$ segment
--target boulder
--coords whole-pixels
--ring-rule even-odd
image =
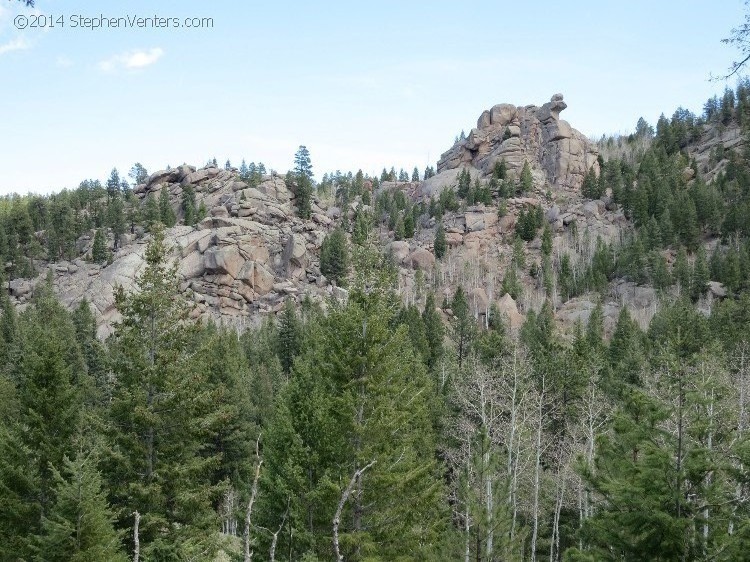
[[[196,250],[195,250],[182,259],[179,265],[178,274],[184,279],[190,279],[202,276],[205,270],[205,265],[203,256]]]
[[[406,259],[409,254],[409,246],[408,242],[404,241],[394,241],[389,244],[389,249],[394,258],[394,259],[397,264],[402,263]]]
[[[708,289],[713,296],[717,298],[723,298],[727,296],[727,291],[725,287],[721,282],[713,281],[709,281],[707,285]]]
[[[511,329],[515,330],[520,328],[524,321],[524,316],[519,313],[516,302],[509,294],[505,293],[497,302],[498,311],[507,319]]]
[[[225,274],[230,275],[233,279],[237,277],[246,260],[241,255],[238,246],[226,246],[224,247],[213,247],[207,250],[204,255],[205,263],[205,269],[209,272],[217,274]]]
[[[484,212],[465,212],[465,220],[466,230],[470,232],[479,231],[484,230],[485,226],[485,216]]]
[[[9,286],[11,295],[17,298],[22,297],[28,295],[32,292],[33,288],[32,284],[29,280],[23,279],[14,279],[9,282]]]
[[[226,207],[222,206],[216,206],[211,209],[210,213],[212,217],[225,218],[229,217],[229,212]]]
[[[408,256],[407,261],[409,265],[415,269],[429,270],[434,267],[435,261],[434,255],[429,251],[423,248],[418,248]]]

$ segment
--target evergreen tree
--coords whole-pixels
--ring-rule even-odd
[[[420,181],[420,177],[419,172],[416,166],[415,166],[412,173],[411,180],[413,182],[418,182]]]
[[[114,250],[117,250],[120,246],[120,241],[122,234],[124,234],[126,227],[124,208],[122,197],[116,196],[109,201],[107,207],[107,224],[112,230],[114,238]]]
[[[709,279],[709,270],[706,255],[705,248],[701,246],[697,251],[695,261],[693,267],[692,277],[690,285],[691,287],[691,297],[695,302],[705,293]]]
[[[152,191],[146,197],[144,213],[143,217],[147,227],[150,230],[154,228],[155,224],[161,220],[159,205],[156,196]]]
[[[176,216],[170,202],[169,195],[169,191],[165,185],[160,191],[159,200],[159,219],[165,227],[170,228],[176,224]]]
[[[187,185],[182,188],[181,205],[185,225],[193,225],[196,223],[197,215],[195,191],[192,186]]]
[[[399,213],[395,223],[394,232],[394,240],[400,241],[404,239],[405,235],[405,231],[404,220],[400,213]]]
[[[110,199],[120,196],[121,183],[120,179],[119,174],[116,168],[113,168],[111,172],[110,176],[106,183],[107,189],[107,194]]]
[[[93,562],[101,560],[126,562],[127,558],[121,550],[120,541],[120,534],[115,531],[113,524],[115,517],[107,502],[101,475],[96,466],[98,456],[95,450],[87,450],[80,448],[72,461],[65,455],[61,470],[53,469],[55,502],[52,506],[49,515],[44,518],[42,525],[42,531],[35,542],[35,560],[50,562]]]
[[[21,412],[22,443],[33,453],[34,475],[39,481],[33,498],[28,498],[40,511],[43,517],[48,513],[54,497],[52,467],[62,466],[63,457],[72,450],[72,437],[81,414],[82,390],[88,386],[83,358],[75,336],[75,329],[69,314],[55,298],[49,284],[41,283],[34,298],[33,306],[20,316],[18,324],[18,355],[12,370],[12,376],[18,383]]]
[[[531,191],[533,187],[533,179],[528,161],[524,161],[524,164],[520,176],[520,188],[523,193],[527,193]]]
[[[300,217],[305,219],[309,219],[311,214],[312,194],[312,167],[309,150],[302,144],[295,154],[294,161],[294,177],[297,183],[296,194],[296,203]]]
[[[96,263],[102,264],[108,261],[109,257],[109,251],[107,247],[106,239],[102,228],[96,230],[92,248],[92,260]]]
[[[112,371],[117,380],[110,409],[112,433],[111,438],[117,452],[109,462],[110,491],[116,505],[128,522],[133,509],[141,514],[140,537],[142,555],[160,559],[176,559],[198,555],[205,556],[214,550],[211,531],[216,527],[216,516],[212,506],[218,495],[218,489],[212,484],[210,468],[218,462],[218,455],[207,454],[207,445],[222,418],[214,418],[215,390],[208,382],[206,371],[193,358],[200,339],[197,326],[187,322],[189,309],[180,296],[175,268],[166,264],[167,254],[162,227],[157,227],[146,251],[146,268],[136,280],[136,292],[127,295],[120,287],[116,293],[116,304],[124,319],[116,328],[116,338],[111,349]]]
[[[584,176],[582,187],[582,194],[584,198],[591,199],[599,199],[601,196],[600,186],[595,173],[591,168]]]
[[[279,535],[279,549],[300,560],[305,552],[321,557],[330,557],[333,518],[340,501],[341,507],[338,531],[341,554],[346,560],[383,559],[428,559],[438,554],[446,529],[445,513],[441,506],[442,487],[432,455],[435,442],[428,409],[434,394],[422,363],[414,356],[405,326],[392,330],[396,299],[390,290],[369,283],[355,290],[345,307],[332,310],[315,332],[295,366],[292,379],[281,395],[278,409],[264,448],[266,467],[258,500],[264,502],[263,526],[277,528],[286,511],[288,524]],[[354,480],[348,500],[343,494],[349,480]]]
[[[691,295],[691,289],[692,273],[687,258],[687,254],[684,247],[681,247],[677,255],[673,268],[673,276],[676,282],[678,283],[683,294]]]
[[[352,234],[352,242],[357,245],[362,246],[366,244],[369,238],[372,228],[372,218],[369,212],[358,209],[355,218]]]
[[[476,324],[469,308],[469,304],[462,287],[459,285],[454,294],[451,304],[451,308],[453,312],[453,318],[451,324],[451,332],[452,338],[456,346],[457,358],[459,368],[463,367],[463,363],[468,354],[470,346],[475,334],[476,328]]]
[[[290,374],[294,359],[301,352],[302,334],[301,326],[295,310],[293,299],[286,299],[280,318],[278,333],[277,353],[284,373]]]
[[[447,243],[444,228],[440,222],[437,227],[434,242],[434,250],[436,259],[441,259],[445,255],[447,248]]]
[[[445,330],[441,318],[440,314],[437,310],[433,292],[427,294],[425,303],[425,307],[422,314],[422,318],[425,328],[425,334],[429,350],[429,354],[427,360],[428,367],[431,371],[435,369],[443,355],[443,342]]]
[[[412,212],[406,212],[403,223],[404,231],[404,238],[409,239],[413,238],[415,233],[415,224],[414,217]]]
[[[321,247],[321,252],[320,263],[321,273],[341,286],[345,285],[348,271],[348,252],[346,236],[344,232],[341,228],[336,228],[333,232],[326,236]]]
[[[139,163],[135,163],[130,170],[128,174],[132,179],[135,185],[145,184],[149,175],[147,170]]]

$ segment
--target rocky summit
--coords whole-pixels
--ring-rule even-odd
[[[597,150],[596,146],[566,121],[560,118],[560,112],[567,108],[562,94],[554,94],[550,101],[539,107],[534,105],[520,106],[502,103],[482,112],[477,122],[466,138],[460,140],[440,157],[437,167],[439,172],[455,169],[461,166],[470,165],[488,174],[498,162],[504,161],[510,170],[519,173],[525,162],[544,173],[545,179],[551,186],[577,189],[581,187],[585,173],[592,168],[598,173]]]
[[[429,205],[444,189],[457,190],[458,173],[465,170],[477,185],[489,186],[495,164],[504,161],[509,178],[518,178],[525,163],[529,164],[534,180],[533,191],[506,199],[507,213],[501,216],[494,207],[480,203],[446,211],[442,218],[449,255],[436,261],[434,243],[438,222],[427,214],[420,216],[413,238],[399,241],[394,231],[376,218],[378,242],[390,253],[399,270],[399,288],[406,303],[419,300],[424,283],[449,299],[458,284],[466,286],[475,318],[485,323],[493,305],[507,317],[512,328],[519,328],[527,311],[538,307],[544,296],[538,282],[525,271],[519,272],[525,296],[515,300],[499,289],[509,264],[516,219],[524,209],[543,207],[554,236],[554,248],[561,253],[571,245],[570,228],[589,232],[586,243],[617,239],[628,221],[610,200],[584,201],[579,192],[587,170],[599,173],[596,147],[558,115],[567,106],[559,94],[540,107],[499,104],[482,113],[475,128],[441,157],[436,175],[421,181],[381,181],[373,192],[371,180],[364,180],[364,188],[374,200],[380,194],[401,192],[412,205]],[[185,165],[155,172],[132,189],[142,208],[149,197],[156,198],[166,190],[171,206],[180,219],[183,191],[189,188],[206,211],[206,217],[193,226],[179,224],[166,230],[166,241],[172,251],[183,294],[196,304],[192,316],[243,329],[257,325],[263,317],[279,312],[289,297],[298,302],[305,296],[322,303],[329,297],[345,298],[347,292],[321,274],[320,257],[324,238],[344,220],[350,225],[359,211],[375,211],[358,196],[344,207],[330,195],[313,196],[310,219],[299,218],[294,182],[273,172],[250,182],[235,167],[221,168],[212,163],[201,168]],[[9,293],[18,307],[26,308],[36,285],[52,273],[53,286],[63,303],[72,310],[84,297],[95,307],[99,337],[107,337],[120,317],[113,300],[116,286],[130,291],[145,265],[145,248],[151,236],[140,226],[134,226],[122,236],[107,265],[91,261],[94,233],[85,234],[76,242],[80,258],[37,265],[35,279],[12,279]],[[572,302],[560,312],[559,321],[568,328],[591,308],[588,300],[579,306]],[[525,248],[529,261],[539,260],[539,237]],[[619,305],[607,310],[607,328],[611,327]],[[653,310],[653,299],[639,308]],[[107,245],[114,247],[111,231]]]

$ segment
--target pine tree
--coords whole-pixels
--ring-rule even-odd
[[[39,482],[34,462],[34,451],[23,440],[23,428],[19,419],[20,407],[14,384],[4,373],[0,375],[0,503],[3,507],[0,511],[0,560],[21,560],[30,558],[31,535],[38,529],[40,518],[39,504],[36,500]]]
[[[369,212],[358,209],[355,217],[352,235],[352,242],[357,245],[362,246],[366,244],[370,236],[372,228],[372,217]]]
[[[425,306],[422,315],[429,351],[427,362],[428,367],[431,371],[436,368],[443,355],[443,342],[445,330],[439,313],[436,308],[434,293],[430,292],[426,297]]]
[[[161,190],[159,197],[159,219],[165,227],[170,228],[176,224],[176,216],[170,202],[169,195],[169,191],[165,185]]]
[[[114,250],[116,251],[120,246],[120,241],[122,234],[124,234],[126,226],[123,201],[121,196],[116,196],[108,202],[107,209],[107,224],[112,230],[114,238]]]
[[[501,293],[510,295],[515,301],[521,296],[523,288],[519,279],[517,269],[514,263],[511,263],[504,275],[501,286]]]
[[[47,514],[53,499],[53,484],[52,467],[61,466],[65,455],[71,452],[73,434],[80,418],[82,406],[82,392],[89,384],[82,355],[75,336],[75,328],[68,313],[55,298],[50,284],[41,283],[35,295],[33,305],[18,318],[18,354],[10,375],[18,382],[18,393],[22,415],[21,420],[21,438],[24,446],[33,452],[34,478],[38,479],[38,486],[34,491],[34,496],[26,499],[38,508],[43,516]]]
[[[153,229],[156,223],[161,221],[159,205],[156,196],[152,191],[146,197],[144,213],[143,215],[144,221],[149,230]]]
[[[333,516],[339,502],[343,501],[338,533],[343,556],[348,560],[381,559],[429,559],[436,554],[446,531],[444,511],[440,506],[442,487],[432,453],[435,441],[428,409],[434,393],[424,367],[412,351],[406,327],[392,328],[397,300],[388,288],[368,284],[356,287],[345,307],[333,309],[320,324],[294,367],[294,375],[282,394],[264,449],[266,467],[258,500],[264,502],[262,525],[276,529],[288,509],[288,527],[282,527],[278,548],[299,560],[306,551],[319,557],[330,557]],[[342,492],[354,475],[354,482],[348,502]]]
[[[112,368],[116,383],[110,409],[112,433],[110,437],[117,451],[108,474],[111,495],[125,516],[135,510],[141,514],[140,537],[142,555],[171,559],[209,553],[215,548],[211,541],[211,530],[215,528],[216,516],[211,503],[217,499],[218,489],[212,484],[210,468],[218,462],[218,457],[207,453],[207,446],[221,419],[214,416],[215,390],[206,380],[208,375],[193,357],[200,340],[199,327],[188,322],[189,308],[180,295],[175,267],[167,264],[167,249],[162,228],[157,226],[146,251],[146,268],[136,280],[136,291],[127,295],[122,288],[117,289],[115,302],[124,319],[116,327],[116,338],[111,348]]]
[[[404,238],[409,239],[413,238],[415,233],[415,222],[414,217],[412,212],[407,212],[405,215],[403,224],[404,228]]]
[[[412,173],[411,180],[413,182],[418,182],[420,181],[420,177],[419,172],[417,167],[415,166]]]
[[[300,323],[295,310],[293,299],[287,299],[284,305],[280,318],[278,333],[277,353],[284,373],[290,374],[294,359],[301,351],[302,332]]]
[[[106,183],[107,189],[107,194],[110,199],[120,196],[121,183],[120,179],[119,174],[116,168],[113,168],[111,172],[110,176]]]
[[[592,169],[587,172],[584,176],[584,179],[582,185],[582,194],[584,198],[591,199],[598,199],[601,195],[598,182],[595,174]]]
[[[679,284],[682,294],[691,295],[691,287],[692,273],[687,258],[687,254],[684,247],[681,247],[677,255],[673,268],[673,276],[676,282]]]
[[[333,232],[326,236],[321,247],[321,252],[320,263],[321,273],[341,286],[345,286],[349,263],[346,235],[341,228],[336,228]]]
[[[296,193],[296,203],[300,218],[309,219],[311,214],[312,182],[312,167],[309,150],[302,144],[295,154],[294,161],[294,177],[297,184]]]
[[[459,368],[463,367],[463,363],[468,354],[470,346],[475,334],[476,328],[476,324],[469,308],[469,304],[462,287],[459,285],[454,294],[451,304],[451,308],[453,312],[453,319],[451,323],[451,335],[456,346],[457,358]]]
[[[120,561],[124,562],[128,559],[121,550],[119,533],[115,531],[113,524],[115,516],[108,504],[103,486],[101,473],[97,469],[98,456],[95,450],[87,450],[80,448],[72,460],[65,456],[60,470],[53,469],[55,502],[42,522],[42,531],[35,542],[35,560],[50,562],[92,562],[100,560]]]
[[[102,228],[96,230],[96,231],[92,248],[92,260],[96,263],[102,264],[108,261],[109,257],[109,252],[106,243],[106,239]]]
[[[437,227],[434,242],[434,250],[436,259],[441,259],[445,255],[447,248],[447,243],[444,229],[441,222]]]
[[[520,188],[523,193],[527,193],[531,191],[533,187],[533,179],[528,161],[524,161],[524,164],[520,176]]]
[[[182,188],[181,204],[185,225],[193,226],[196,222],[197,216],[195,190],[189,185]]]
[[[695,261],[693,267],[692,277],[690,285],[691,287],[691,297],[695,302],[705,293],[709,279],[709,272],[705,249],[702,245],[697,251]]]
[[[400,213],[399,213],[395,223],[394,232],[394,240],[400,241],[404,239],[405,235],[405,231],[404,220]]]

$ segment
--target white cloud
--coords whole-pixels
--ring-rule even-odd
[[[164,52],[162,48],[152,48],[145,50],[137,50],[125,52],[99,62],[98,66],[102,71],[109,72],[121,69],[136,70],[154,64],[163,56]]]
[[[31,44],[27,39],[23,37],[19,37],[0,45],[0,55],[2,55],[13,51],[22,50],[30,48]]]

